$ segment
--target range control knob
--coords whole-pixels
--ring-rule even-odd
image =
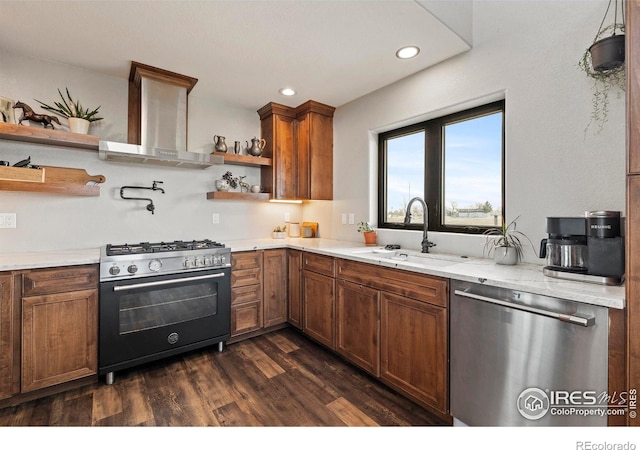
[[[138,267],[134,264],[132,264],[127,267],[127,271],[132,274],[134,274],[138,271]]]
[[[156,272],[160,270],[162,266],[162,262],[161,261],[157,259],[154,259],[149,262],[149,268],[152,272]]]
[[[184,263],[183,264],[185,268],[193,268],[194,266],[194,261],[189,259],[185,259]]]
[[[213,263],[213,261],[211,257],[209,256],[205,256],[203,261],[205,266],[211,266]]]
[[[109,268],[109,273],[112,275],[118,275],[120,272],[120,267],[117,266],[113,266]]]
[[[219,259],[221,265],[224,265],[226,262],[226,257],[223,255],[221,255]]]

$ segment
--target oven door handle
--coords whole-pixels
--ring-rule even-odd
[[[121,285],[113,286],[113,290],[114,292],[137,289],[174,284],[183,283],[187,281],[196,281],[216,278],[220,278],[225,276],[224,271],[219,273],[185,278],[173,279],[156,281],[148,282],[126,285]]]

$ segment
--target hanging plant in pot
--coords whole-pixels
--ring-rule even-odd
[[[496,264],[507,265],[514,265],[523,260],[524,251],[523,244],[523,240],[528,241],[532,248],[535,254],[536,250],[529,238],[522,232],[516,230],[517,224],[518,216],[507,225],[503,217],[501,228],[492,228],[484,232],[486,239],[483,252],[489,256],[493,254],[493,258]]]
[[[79,101],[74,102],[69,92],[68,88],[66,88],[67,99],[61,92],[59,88],[58,91],[62,102],[54,102],[55,107],[48,105],[34,98],[43,108],[61,116],[67,118],[71,132],[83,134],[87,134],[91,122],[95,122],[104,119],[101,117],[96,117],[100,106],[92,110],[83,107]]]
[[[587,128],[593,121],[599,125],[598,131],[602,130],[607,119],[609,108],[609,93],[612,89],[617,90],[619,96],[625,89],[625,31],[624,2],[621,1],[620,10],[620,16],[618,16],[618,0],[614,2],[613,23],[603,28],[604,23],[610,10],[613,0],[610,0],[598,31],[591,46],[586,49],[578,65],[594,83],[593,87],[594,91],[591,120]],[[619,17],[622,22],[618,22]]]

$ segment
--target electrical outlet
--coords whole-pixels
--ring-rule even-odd
[[[289,212],[285,212],[284,215],[284,221],[286,222],[290,222],[291,220],[290,214]]]
[[[16,213],[0,213],[0,228],[16,228]]]
[[[213,213],[212,216],[212,223],[215,224],[219,224],[220,222],[220,214],[218,213]]]
[[[355,224],[355,214],[353,213],[349,213],[348,218],[348,223],[351,225]]]
[[[346,225],[347,223],[347,213],[342,213],[341,216],[341,221],[342,225]]]

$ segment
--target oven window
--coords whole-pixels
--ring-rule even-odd
[[[126,334],[208,317],[217,314],[217,286],[213,283],[199,284],[158,289],[122,295],[120,299],[119,312],[120,334]]]

